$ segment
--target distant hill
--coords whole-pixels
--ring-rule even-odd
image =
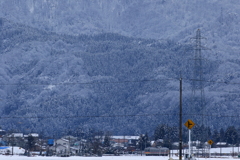
[[[204,117],[204,125],[218,128],[234,124],[238,121],[239,95],[239,31],[238,27],[239,19],[238,1],[178,1],[150,0],[97,1],[82,0],[78,1],[30,1],[9,0],[0,2],[1,30],[0,90],[1,126],[5,129],[10,129],[27,132],[34,131],[58,135],[79,129],[93,129],[111,131],[117,134],[138,134],[153,131],[158,124],[163,124],[178,126],[179,102],[179,78],[181,73],[183,80],[183,98],[184,120],[191,118],[200,126],[202,122],[201,118]],[[192,93],[191,87],[194,53],[193,49],[194,43],[193,38],[198,27],[206,39],[202,39],[202,44],[209,50],[203,50],[204,84],[204,91],[206,102],[206,108],[192,108],[190,101]]]

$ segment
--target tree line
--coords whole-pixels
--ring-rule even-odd
[[[216,129],[213,130],[209,127],[207,127],[203,125],[197,125],[199,126],[195,126],[190,130],[192,130],[191,139],[193,141],[199,141],[203,143],[209,141],[207,140],[211,140],[214,142],[213,147],[219,142],[226,142],[227,144],[234,145],[238,145],[240,141],[240,128],[235,128],[234,126],[230,126],[225,129],[224,128]],[[179,128],[177,127],[172,127],[167,125],[161,124],[156,127],[156,128],[153,136],[155,141],[162,139],[166,147],[170,147],[168,144],[179,141]],[[182,132],[182,136],[183,142],[188,142],[188,129],[184,128],[183,128]]]

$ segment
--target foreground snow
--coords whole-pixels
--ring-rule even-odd
[[[169,158],[170,157],[162,156],[112,156],[94,157],[44,157],[38,156],[34,157],[16,156],[6,156],[0,155],[0,159],[7,160],[57,160],[61,159],[72,160],[80,160],[78,159],[85,160],[168,160]],[[205,159],[212,160],[221,160],[234,159],[231,157],[227,157],[225,158],[197,158],[197,160],[207,160]],[[173,157],[174,160],[176,159],[180,159],[177,157]]]
[[[48,157],[38,156],[30,157],[14,155],[15,156],[10,156],[0,155],[0,160],[57,160],[61,159],[66,160],[106,160],[169,160],[169,157],[167,156],[148,156],[142,155],[144,156],[138,155],[133,155],[115,156],[111,156],[93,157],[82,157],[78,156],[66,157]],[[234,153],[239,153],[240,149],[239,147],[228,147],[226,148],[211,148],[211,153],[231,153],[236,152]],[[230,156],[229,157],[215,158],[197,158],[197,160],[219,160],[236,159],[236,155],[234,158]],[[178,153],[178,150],[171,150],[171,155],[175,155],[175,153]],[[170,157],[174,160],[178,160],[180,158],[175,156],[176,157]],[[187,151],[188,150],[184,150],[185,154]],[[18,147],[15,149],[18,150]]]

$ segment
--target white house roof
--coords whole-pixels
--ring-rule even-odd
[[[31,135],[33,137],[39,137],[39,134],[35,133],[31,133],[28,135]]]
[[[65,136],[61,138],[68,139],[76,139],[78,138],[70,135],[67,135],[69,136]]]
[[[27,135],[25,135],[23,136],[27,138],[29,136],[35,137],[39,137],[39,134],[35,133],[31,133]]]
[[[202,142],[200,141],[196,140],[198,141],[192,141],[192,143],[199,144]]]
[[[23,133],[13,133],[8,136],[9,137],[23,137]]]
[[[218,142],[215,144],[220,145],[226,145],[228,143],[226,142]]]
[[[6,154],[9,150],[10,155],[11,154],[13,150],[13,154],[23,154],[25,151],[26,150],[20,147],[14,146],[15,147],[10,146],[12,147],[8,146],[4,146],[0,147],[0,154]]]
[[[112,139],[124,139],[128,140],[139,139],[139,136],[111,136]]]
[[[62,141],[69,142],[69,140],[62,138],[55,141]]]
[[[139,139],[139,136],[110,136],[111,139],[120,139],[131,140],[135,140]],[[105,136],[95,136],[95,138],[100,138],[104,139]]]

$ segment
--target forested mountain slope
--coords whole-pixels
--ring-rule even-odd
[[[0,2],[1,30],[1,46],[0,75],[1,93],[0,102],[2,127],[26,132],[41,131],[47,134],[60,134],[76,128],[94,128],[98,130],[109,130],[119,134],[138,134],[147,131],[151,132],[159,123],[178,126],[179,100],[179,78],[181,73],[183,81],[184,120],[192,118],[200,124],[202,116],[197,111],[201,111],[201,107],[192,109],[190,101],[192,92],[191,88],[194,62],[194,37],[198,28],[206,39],[202,39],[202,44],[208,50],[202,50],[204,74],[204,91],[206,102],[206,108],[204,108],[205,125],[223,127],[238,121],[239,105],[239,28],[238,1],[192,1],[136,0],[90,1],[86,0],[72,1],[59,0],[41,1],[4,0]]]

